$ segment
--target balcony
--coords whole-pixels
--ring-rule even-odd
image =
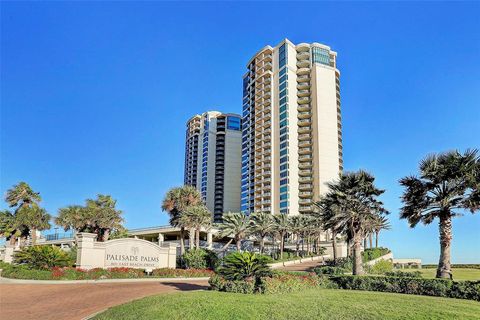
[[[301,191],[300,193],[299,191],[299,196],[302,197],[309,197],[313,195],[313,192],[309,191]]]
[[[313,166],[312,162],[301,162],[300,164],[299,162],[299,167],[300,169],[311,168]]]
[[[310,147],[312,144],[311,140],[301,140],[300,142],[299,140],[298,146],[301,147]]]
[[[299,68],[296,73],[298,74],[296,75],[303,75],[310,74],[310,69],[308,68]]]
[[[299,158],[300,161],[309,161],[313,158],[312,157],[310,154],[306,154],[304,155],[300,155]]]
[[[310,87],[310,82],[302,82],[297,84],[297,89],[300,90],[309,89]]]
[[[298,105],[297,109],[299,112],[306,111],[310,111],[310,104],[301,104],[299,105]]]
[[[297,68],[306,68],[310,67],[310,63],[309,60],[301,60],[299,61],[298,61],[296,65],[297,65]]]
[[[309,111],[305,111],[303,112],[298,112],[298,118],[301,119],[306,119],[311,117],[312,115],[313,114]]]
[[[299,200],[299,204],[311,204],[312,202],[312,200],[307,198],[305,199],[301,199]]]
[[[300,212],[311,212],[312,210],[312,206],[300,206],[299,209]]]
[[[297,60],[309,60],[310,56],[310,55],[309,51],[305,51],[301,52],[298,52],[296,56]]]
[[[310,98],[308,97],[302,97],[298,99],[298,104],[305,104],[310,102]]]
[[[301,134],[298,136],[298,140],[306,140],[311,138],[312,137],[308,134]]]
[[[299,127],[298,129],[298,133],[308,133],[312,132],[312,127],[308,126],[309,127],[304,126],[306,127]]]
[[[310,94],[310,90],[308,89],[304,89],[306,90],[298,90],[297,92],[297,96],[299,97],[303,97],[311,95]]]
[[[305,183],[303,184],[299,184],[299,190],[311,190],[313,189],[313,185],[311,184]]]
[[[299,52],[309,52],[310,48],[310,45],[306,43],[301,43],[296,46],[296,51]]]
[[[301,126],[307,126],[311,124],[311,120],[309,119],[302,119],[298,121],[298,125]]]
[[[313,181],[312,177],[300,177],[299,180],[299,182],[304,182],[306,183],[311,182]]]
[[[300,170],[299,173],[300,176],[308,176],[312,175],[313,171],[310,169],[306,170]]]
[[[299,148],[299,154],[308,154],[312,152],[312,148],[308,147],[303,147],[305,148]]]

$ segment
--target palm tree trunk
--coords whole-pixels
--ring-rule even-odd
[[[32,245],[35,245],[36,243],[37,234],[36,233],[36,229],[34,228],[31,229],[32,241]]]
[[[333,254],[334,264],[336,261],[337,257],[337,253],[336,236],[336,232],[332,230],[332,242]]]
[[[200,228],[197,228],[195,232],[196,232],[196,237],[195,235],[196,241],[196,248],[199,249],[200,247]]]
[[[104,243],[106,241],[108,241],[110,232],[110,229],[105,229],[104,233],[103,234],[103,239]]]
[[[369,248],[373,248],[373,236],[371,232],[369,235]]]
[[[296,256],[299,257],[299,253],[300,245],[299,235],[297,233],[296,238]]]
[[[282,231],[282,233],[280,233],[281,238],[280,247],[280,258],[283,259],[284,245],[285,235]]]
[[[353,275],[360,275],[364,274],[362,258],[361,251],[361,236],[357,234],[354,238],[353,254],[354,256],[353,271]]]
[[[440,255],[439,262],[436,275],[437,278],[443,278],[452,279],[451,265],[450,261],[451,257],[450,249],[451,251],[452,227],[452,222],[449,213],[442,216],[440,216],[439,226],[440,240]]]
[[[180,247],[181,255],[182,257],[185,252],[185,240],[184,242],[185,235],[185,231],[184,227],[181,227],[180,232]]]
[[[262,253],[263,255],[264,249],[264,237],[261,237],[260,240],[259,245],[260,253]]]
[[[364,250],[367,249],[367,238],[366,236],[363,240],[364,244],[363,242],[363,246]]]
[[[189,231],[189,250],[190,250],[194,249],[195,237],[195,229],[193,228],[192,227]]]
[[[16,242],[16,240],[17,240],[15,235],[11,235],[10,238],[10,245],[15,246]]]
[[[379,240],[378,242],[379,238],[378,240],[379,236],[379,231],[376,231],[375,242],[375,247],[378,248],[378,244]]]
[[[235,238],[236,242],[237,251],[240,252],[241,250],[241,241],[239,237],[237,237]]]

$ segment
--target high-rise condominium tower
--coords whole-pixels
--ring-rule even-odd
[[[242,158],[242,181],[241,210],[246,214],[259,211],[290,214],[307,213],[312,210],[312,201],[317,200],[326,190],[325,182],[334,180],[343,169],[339,82],[339,72],[336,66],[336,53],[327,46],[317,43],[303,43],[296,45],[286,39],[275,47],[267,46],[260,50],[250,61],[247,66],[248,70],[243,79]]]
[[[187,121],[186,130],[184,184],[195,186],[200,192],[205,203],[214,216],[214,221],[221,221],[223,212],[240,212],[240,200],[241,152],[241,117],[236,114],[225,114],[215,111],[210,111],[193,117]]]

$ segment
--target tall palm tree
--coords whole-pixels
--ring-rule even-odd
[[[353,275],[364,274],[362,263],[361,248],[361,242],[368,230],[370,224],[374,217],[388,213],[381,202],[376,198],[385,191],[375,187],[374,182],[375,178],[370,174],[361,170],[357,172],[345,173],[341,174],[338,181],[331,182],[327,184],[329,189],[328,193],[320,200],[322,208],[328,208],[328,210],[321,211],[320,214],[322,221],[327,228],[334,228],[341,231],[353,240],[353,252],[354,258]]]
[[[31,230],[32,244],[33,245],[37,244],[36,243],[37,230],[41,231],[49,229],[51,226],[49,222],[51,218],[50,214],[47,213],[45,209],[41,208],[35,203],[28,206],[23,206],[18,209],[16,215],[16,219],[19,224],[27,227]]]
[[[42,226],[43,225],[42,218],[44,218],[41,213],[41,212],[36,209],[31,209],[29,214],[31,214],[33,218],[40,218],[34,221],[30,221],[29,219],[22,217],[27,215],[27,209],[35,205],[38,206],[38,204],[41,200],[40,193],[34,191],[27,183],[22,181],[15,185],[7,191],[5,199],[10,207],[16,207],[15,212],[15,217],[21,210],[22,212],[20,218],[23,222],[27,222],[32,225],[30,226],[27,224],[23,225],[28,228],[31,234],[33,244],[36,242],[36,230],[35,226],[38,224]]]
[[[280,238],[280,258],[283,259],[283,254],[285,246],[285,237],[287,233],[291,231],[291,220],[288,215],[284,214],[279,214],[274,216],[274,228],[275,232],[277,232]]]
[[[20,207],[27,206],[34,203],[39,203],[41,200],[40,193],[34,192],[30,186],[25,182],[20,182],[16,185],[15,185],[10,189],[7,192],[5,200],[9,205],[11,207],[16,207],[16,206]]]
[[[122,224],[124,221],[121,210],[116,209],[116,203],[118,202],[109,195],[98,194],[96,199],[87,199],[85,208],[93,226],[94,230],[97,235],[99,241],[107,241],[111,232],[114,230],[123,228]]]
[[[185,225],[191,226],[194,230],[195,234],[194,239],[195,237],[195,246],[197,249],[200,248],[200,232],[202,228],[209,230],[212,225],[212,214],[205,205],[198,205],[187,208],[180,219],[186,220]]]
[[[252,233],[259,238],[259,245],[260,253],[264,253],[265,241],[266,237],[273,232],[274,228],[274,221],[272,217],[269,213],[263,212],[257,212],[252,215],[250,220]]]
[[[9,241],[11,245],[15,245],[17,238],[23,235],[28,235],[28,230],[24,226],[20,224],[15,214],[14,214],[8,210],[0,211],[0,237],[5,237]]]
[[[241,242],[250,232],[251,227],[250,220],[249,216],[242,213],[228,213],[223,215],[223,223],[219,225],[220,232],[220,236],[224,237],[227,236],[233,236],[236,243],[237,251],[241,251]]]
[[[54,223],[59,226],[63,227],[65,231],[72,230],[76,232],[94,232],[92,225],[86,222],[90,220],[88,213],[85,207],[78,205],[73,205],[58,209],[58,215],[54,219]]]
[[[180,242],[181,254],[183,255],[185,251],[185,245],[184,241],[185,235],[185,227],[182,223],[181,216],[182,214],[188,207],[200,205],[202,202],[201,196],[199,192],[195,187],[191,186],[183,186],[181,187],[176,187],[169,190],[165,196],[162,203],[162,210],[167,211],[170,217],[170,224],[173,226],[180,227]]]
[[[375,247],[378,248],[379,238],[379,233],[383,230],[388,230],[392,227],[391,226],[388,220],[385,216],[377,216],[372,222],[373,231],[375,234]]]
[[[477,150],[467,150],[463,154],[457,151],[452,151],[428,156],[420,162],[419,171],[419,176],[408,176],[401,179],[400,184],[405,188],[402,198],[403,206],[400,213],[400,218],[406,219],[413,229],[420,221],[424,224],[431,224],[437,217],[439,221],[440,255],[436,278],[452,278],[450,257],[452,233],[452,217],[461,216],[461,212],[467,210],[474,213],[480,209],[480,158]]]
[[[295,215],[297,216],[292,216],[290,223],[291,232],[292,232],[295,238],[296,250],[296,254],[297,258],[299,256],[300,244],[300,239],[303,233],[304,223],[301,215]]]

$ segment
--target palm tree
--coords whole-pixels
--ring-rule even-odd
[[[109,195],[98,194],[96,199],[87,199],[85,209],[92,222],[94,230],[97,233],[99,241],[107,241],[109,238],[110,232],[116,229],[122,228],[123,219],[121,210],[116,209],[116,200]]]
[[[269,213],[263,212],[257,212],[252,215],[250,220],[251,226],[251,230],[254,235],[258,236],[259,240],[259,245],[260,253],[264,253],[265,241],[266,237],[273,232],[274,228],[274,221]]]
[[[77,205],[72,205],[64,208],[60,208],[58,211],[58,216],[54,218],[54,223],[59,226],[63,227],[65,231],[72,230],[76,232],[94,232],[91,223],[85,223],[91,219],[88,217],[88,213],[85,207]]]
[[[212,222],[212,214],[205,205],[198,205],[187,208],[181,216],[181,220],[185,221],[184,224],[189,226],[194,230],[195,236],[192,238],[195,238],[195,246],[198,250],[200,247],[200,230],[203,228],[207,229],[207,230],[211,228]],[[191,245],[193,245],[193,241],[191,241]]]
[[[477,154],[477,150],[468,150],[462,154],[457,151],[452,151],[428,156],[420,162],[419,171],[419,176],[408,176],[401,179],[400,184],[405,188],[402,198],[403,205],[399,218],[406,219],[413,229],[420,221],[424,224],[431,224],[437,217],[439,221],[440,255],[436,278],[452,278],[450,258],[452,231],[452,218],[461,215],[461,211],[467,210],[473,213],[480,209],[480,158]]]
[[[31,232],[32,241],[32,245],[36,245],[36,236],[37,230],[41,231],[49,229],[51,226],[49,222],[51,218],[50,214],[47,213],[45,209],[41,208],[35,203],[28,206],[24,206],[20,207],[17,211],[16,216],[17,223],[27,227]]]
[[[302,235],[303,231],[304,224],[303,223],[302,217],[303,216],[297,215],[292,217],[290,221],[290,226],[291,230],[295,237],[296,249],[296,254],[297,258],[299,256],[300,242],[300,236]]]
[[[39,203],[41,200],[40,194],[33,191],[29,185],[25,182],[20,182],[16,185],[15,185],[10,189],[7,192],[5,200],[9,205],[11,207],[17,207],[15,206],[21,207],[30,205],[34,203]]]
[[[251,226],[249,216],[242,213],[228,213],[223,215],[223,223],[219,225],[220,232],[220,236],[224,237],[233,235],[236,243],[237,251],[241,251],[241,243],[244,238],[250,233]]]
[[[361,242],[369,228],[369,225],[376,216],[389,213],[384,208],[382,203],[376,198],[384,192],[384,190],[377,189],[374,185],[375,178],[370,174],[361,170],[357,172],[345,173],[341,174],[338,181],[327,183],[329,191],[320,202],[322,208],[328,209],[320,212],[321,219],[326,228],[332,228],[339,230],[353,240],[353,252],[354,258],[353,275],[364,274],[362,263],[361,248]]]
[[[188,207],[200,205],[202,202],[201,196],[199,192],[195,187],[191,186],[174,187],[168,191],[162,203],[162,210],[167,211],[170,217],[170,224],[173,226],[180,227],[180,241],[181,255],[183,255],[185,251],[185,245],[184,241],[185,235],[185,227],[180,219],[182,214]]]
[[[377,216],[372,222],[373,231],[375,234],[375,247],[378,248],[379,238],[379,234],[381,230],[388,230],[392,227],[391,226],[388,220],[385,216]]]
[[[24,211],[23,215],[25,215],[25,209],[33,205],[37,205],[41,200],[40,194],[38,192],[34,192],[32,188],[25,182],[22,181],[15,185],[7,191],[6,195],[5,200],[9,205],[11,207],[16,207],[15,212],[16,217],[20,209],[23,209]],[[24,225],[24,227],[28,228],[31,233],[32,238],[32,242],[35,243],[36,239],[36,232],[35,227],[31,228],[30,229],[28,225]],[[26,234],[22,233],[23,236],[28,236],[28,231]],[[37,221],[33,224],[41,223],[41,221]],[[16,236],[14,236],[12,241],[15,241]],[[28,219],[22,219],[24,221],[28,221]]]
[[[0,211],[0,237],[5,237],[5,239],[9,241],[11,245],[15,245],[16,239],[24,234],[28,234],[26,228],[20,224],[18,220],[14,214],[8,210]]]
[[[274,216],[274,228],[275,230],[278,234],[280,238],[280,258],[283,259],[283,255],[285,244],[285,237],[287,234],[291,229],[291,219],[285,214],[279,214]]]

